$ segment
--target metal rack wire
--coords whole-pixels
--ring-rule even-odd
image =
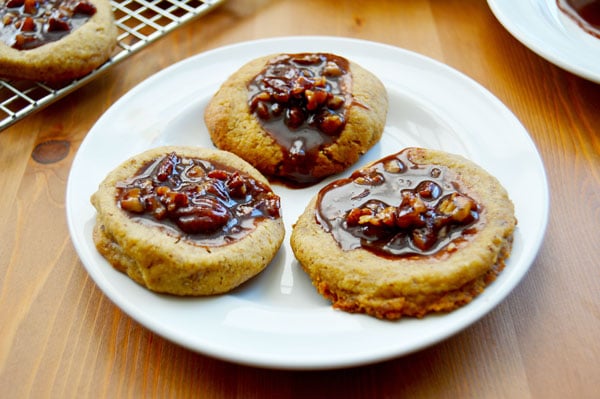
[[[111,0],[116,25],[119,33],[117,47],[109,60],[95,71],[77,80],[62,84],[46,84],[41,82],[27,81],[10,81],[0,80],[0,131],[28,115],[48,105],[85,84],[113,65],[123,60],[186,22],[207,12],[222,2],[222,0]]]

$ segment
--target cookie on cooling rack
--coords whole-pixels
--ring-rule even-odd
[[[116,44],[117,32],[109,0],[4,0],[0,5],[0,77],[7,79],[59,82],[71,80],[86,75],[108,60]]]
[[[97,249],[115,268],[125,273],[135,281],[153,291],[178,295],[208,295],[224,293],[238,286],[263,270],[276,254],[284,238],[284,228],[280,213],[280,199],[270,188],[266,179],[254,168],[234,154],[212,149],[169,146],[150,150],[131,158],[109,173],[90,200],[98,212],[93,237]]]
[[[275,54],[256,59],[244,65],[226,80],[205,109],[205,122],[213,142],[218,148],[232,152],[243,158],[269,177],[279,178],[293,184],[306,185],[315,183],[328,176],[345,170],[380,139],[386,120],[388,105],[387,93],[383,85],[375,75],[353,62],[335,54],[325,53],[299,53],[295,54]]]
[[[421,317],[430,312],[447,312],[466,304],[483,291],[503,269],[512,247],[513,232],[516,224],[513,205],[506,191],[494,177],[472,162],[460,156],[421,148],[410,148],[384,158],[356,171],[348,178],[335,181],[322,188],[299,218],[291,234],[291,245],[295,255],[319,292],[333,303],[333,307],[350,312],[365,313],[383,319],[395,319],[405,316]]]

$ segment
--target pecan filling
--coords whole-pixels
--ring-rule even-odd
[[[382,159],[376,163],[355,172],[348,178],[335,181],[326,186],[319,192],[316,216],[318,222],[324,229],[332,234],[343,250],[362,248],[386,257],[429,255],[456,250],[458,244],[465,241],[477,232],[476,222],[480,219],[481,207],[470,197],[460,192],[459,184],[444,177],[448,172],[444,166],[416,165],[409,160],[404,151]]]
[[[227,244],[248,234],[254,227],[254,222],[267,218],[280,218],[280,199],[270,188],[247,175],[217,163],[199,159],[182,157],[172,153],[144,165],[134,178],[117,183],[117,201],[120,207],[141,222],[159,225],[174,235],[179,236],[183,235],[199,244],[215,246]]]
[[[91,3],[85,0],[5,0],[0,5],[0,17],[3,25],[0,31],[0,39],[9,46],[19,50],[26,50],[35,48],[60,39],[87,22],[96,12],[96,7]]]
[[[349,62],[344,58],[330,54],[303,53],[282,55],[271,60],[266,67],[248,84],[249,98],[248,102],[250,111],[257,117],[267,133],[271,135],[284,151],[285,159],[281,175],[288,176],[300,183],[315,181],[310,173],[320,148],[335,141],[346,125],[346,112],[352,101]]]

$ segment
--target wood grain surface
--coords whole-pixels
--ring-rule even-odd
[[[596,398],[600,389],[600,161],[600,86],[563,70],[542,59],[511,36],[495,18],[484,0],[404,0],[342,1],[294,0],[232,1],[187,24],[139,52],[72,94],[0,132],[0,398],[121,398],[433,398]],[[353,37],[390,44],[432,57],[466,74],[491,91],[511,109],[529,131],[545,162],[551,197],[550,221],[542,248],[528,274],[508,298],[487,316],[462,332],[434,346],[395,360],[342,370],[312,371],[286,371],[255,368],[229,363],[186,350],[148,331],[111,303],[95,285],[82,266],[69,237],[65,214],[65,187],[72,160],[87,132],[108,107],[142,80],[184,58],[220,46],[251,39],[303,34]],[[600,53],[589,55],[600,60]]]

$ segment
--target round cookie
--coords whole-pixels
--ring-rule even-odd
[[[86,0],[82,1],[64,0],[6,0],[0,7],[0,15],[2,19],[0,42],[0,77],[10,79],[18,79],[51,82],[67,81],[86,75],[109,59],[117,41],[117,32],[110,2],[106,0]],[[47,18],[41,23],[41,17]],[[61,10],[57,10],[60,4]]]
[[[395,319],[405,316],[421,317],[430,312],[447,312],[468,303],[485,289],[503,269],[512,246],[512,236],[516,223],[513,204],[497,179],[472,162],[460,156],[423,148],[410,148],[379,160],[355,172],[351,177],[333,182],[323,188],[312,200],[293,228],[291,245],[296,257],[320,294],[332,301],[334,307],[350,312],[366,313],[381,319]]]
[[[282,179],[292,184],[303,185],[313,184],[330,175],[341,172],[351,165],[380,139],[385,125],[388,106],[387,92],[378,78],[357,64],[334,54],[320,53],[301,53],[297,54],[276,54],[262,57],[245,64],[225,81],[209,103],[204,114],[205,122],[213,142],[218,148],[235,153],[253,165],[268,177]]]
[[[93,238],[98,251],[117,269],[125,273],[135,281],[153,291],[178,295],[208,295],[224,293],[236,287],[262,271],[277,253],[285,234],[280,211],[280,198],[271,191],[266,179],[253,167],[233,154],[213,149],[169,146],[149,150],[129,159],[109,173],[92,196],[91,201],[97,212]]]

